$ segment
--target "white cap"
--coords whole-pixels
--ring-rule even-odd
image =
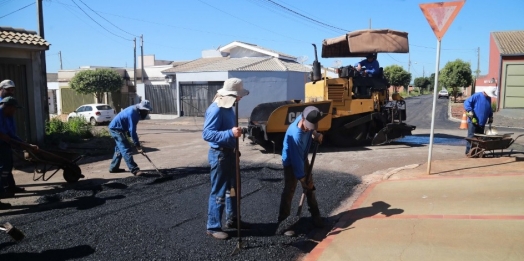
[[[3,81],[0,84],[0,89],[14,88],[15,86],[14,82],[11,80],[7,79]]]
[[[498,91],[497,87],[490,87],[488,88],[484,91],[488,96],[493,98],[497,98],[498,94],[497,96],[497,91]]]

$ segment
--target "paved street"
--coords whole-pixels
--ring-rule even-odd
[[[236,244],[236,231],[229,231],[233,238],[227,241],[217,241],[205,235],[205,227],[209,186],[209,177],[207,163],[207,145],[200,137],[201,124],[196,120],[194,124],[176,125],[170,122],[148,121],[139,124],[138,132],[145,147],[152,148],[148,154],[158,167],[169,173],[168,178],[160,178],[154,175],[138,178],[125,174],[107,174],[109,162],[107,157],[95,158],[96,162],[80,165],[87,178],[77,184],[62,186],[63,180],[59,174],[46,183],[31,181],[32,173],[18,172],[15,177],[29,192],[15,199],[7,200],[15,205],[15,210],[0,213],[0,221],[9,221],[25,232],[27,237],[23,242],[16,244],[9,242],[8,236],[0,236],[0,260],[67,260],[75,258],[82,260],[288,260],[303,256],[316,246],[318,241],[312,240],[313,236],[323,231],[313,230],[309,214],[305,211],[301,220],[291,218],[279,228],[276,223],[280,193],[283,183],[279,156],[263,152],[260,147],[251,145],[246,141],[241,144],[243,188],[242,213],[244,220],[253,223],[253,229],[244,233],[247,248],[234,258],[229,256]],[[321,213],[327,218],[326,223],[332,226],[338,222],[340,212],[348,208],[350,203],[347,199],[357,184],[371,182],[370,177],[381,177],[390,170],[408,165],[424,163],[427,159],[427,145],[430,122],[431,96],[422,96],[408,99],[408,123],[418,126],[413,136],[386,146],[344,149],[322,148],[316,160],[314,173]],[[464,157],[464,130],[458,130],[458,124],[447,120],[448,100],[439,100],[436,121],[437,132],[433,156],[436,161]],[[299,237],[291,238],[273,234],[283,228],[296,222]],[[151,169],[150,164],[138,154],[135,161],[144,169]],[[298,205],[299,193],[297,189],[293,205]],[[519,149],[523,146],[518,144],[514,148]]]

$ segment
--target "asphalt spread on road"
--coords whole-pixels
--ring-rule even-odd
[[[291,217],[279,225],[276,223],[283,184],[283,166],[242,162],[242,219],[252,224],[252,229],[242,231],[245,246],[237,256],[230,256],[237,243],[236,230],[226,230],[232,238],[225,241],[216,240],[206,235],[207,205],[210,186],[208,166],[163,170],[169,174],[162,178],[153,172],[145,177],[130,177],[113,181],[100,185],[90,185],[88,181],[79,183],[75,188],[56,194],[43,196],[38,199],[39,206],[30,210],[29,214],[12,217],[7,220],[26,233],[26,238],[19,243],[12,243],[7,235],[0,236],[0,260],[228,260],[290,260],[310,251],[317,244],[309,238],[318,232],[314,229],[306,203],[301,218]],[[325,217],[342,201],[361,180],[352,175],[315,169],[314,174],[320,211]],[[290,238],[281,234],[287,227],[294,227],[298,236]],[[295,214],[301,191],[300,184],[296,191],[291,215]],[[324,220],[328,228],[337,221],[333,218]],[[7,221],[5,217],[0,216],[0,220]]]

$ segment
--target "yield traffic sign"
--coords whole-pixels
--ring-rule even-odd
[[[430,26],[434,32],[438,40],[440,41],[446,32],[450,25],[461,9],[465,2],[465,0],[461,1],[432,3],[422,4],[419,5]]]

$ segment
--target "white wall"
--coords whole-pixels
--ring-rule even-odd
[[[287,100],[291,100],[298,99],[304,101],[305,99],[305,83],[309,81],[308,76],[309,73],[301,72],[288,72],[287,98]]]
[[[244,118],[249,117],[252,111],[258,104],[263,103],[288,100],[288,76],[289,72],[251,72],[233,71],[228,73],[230,78],[234,77],[242,79],[244,84],[244,88],[249,90],[250,94],[242,99],[239,104],[239,117]],[[303,97],[303,90],[302,95]]]

